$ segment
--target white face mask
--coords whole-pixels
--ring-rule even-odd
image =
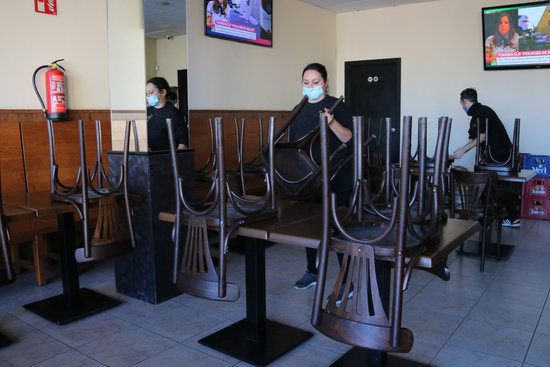
[[[316,100],[322,96],[324,92],[322,84],[314,87],[310,88],[303,87],[303,91],[302,92],[304,96],[309,96],[307,97],[311,100]]]

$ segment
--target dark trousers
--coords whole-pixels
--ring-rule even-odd
[[[305,252],[306,250],[307,272],[313,274],[317,274],[316,259],[317,249],[311,248],[306,247]],[[336,206],[349,206],[349,198],[351,193],[351,189],[347,189],[349,190],[335,191],[337,200],[336,201]],[[338,259],[340,266],[343,260],[343,254],[337,253]]]

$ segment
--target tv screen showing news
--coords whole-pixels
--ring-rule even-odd
[[[268,47],[272,47],[272,0],[205,0],[205,34],[208,36]]]
[[[550,67],[550,1],[539,2],[483,8],[482,13],[484,49],[484,69],[489,70]]]

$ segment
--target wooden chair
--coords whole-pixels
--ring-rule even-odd
[[[103,165],[101,131],[101,122],[96,120],[96,130],[97,156],[92,174],[88,168],[84,128],[84,121],[80,120],[78,124],[80,151],[80,167],[74,184],[70,186],[59,181],[59,167],[56,161],[55,148],[54,122],[48,121],[50,149],[51,195],[54,200],[70,202],[75,208],[83,222],[83,239],[84,247],[76,249],[75,256],[78,262],[94,261],[112,257],[128,252],[135,247],[134,233],[132,223],[127,177],[131,121],[127,121],[126,126],[123,160],[118,181],[110,180]],[[88,235],[90,205],[99,203],[99,213],[96,228],[92,237]],[[119,198],[124,199],[125,221],[120,218],[118,203]]]
[[[242,196],[227,182],[226,175],[224,153],[224,130],[221,118],[216,118],[214,127],[215,137],[215,163],[212,179],[211,187],[207,195],[196,203],[184,196],[183,179],[178,172],[171,119],[167,119],[167,123],[171,145],[171,153],[176,201],[176,217],[172,234],[175,250],[173,280],[181,291],[198,297],[220,301],[235,301],[239,298],[240,290],[238,284],[227,282],[226,269],[228,242],[240,225],[254,220],[276,215],[273,187],[274,183],[272,170],[266,170],[265,177],[267,186],[265,195],[261,197]],[[217,270],[212,259],[208,230],[209,225],[218,228],[219,259]],[[187,236],[182,252],[181,240],[184,217],[187,228]],[[274,118],[270,119],[270,136],[273,136]],[[269,160],[273,161],[271,153]]]
[[[303,200],[304,198],[317,196],[320,191],[321,185],[320,174],[321,172],[319,164],[314,156],[315,145],[319,137],[319,126],[315,127],[309,133],[297,140],[291,141],[283,141],[283,138],[288,135],[288,130],[295,119],[303,107],[308,102],[305,96],[293,111],[285,123],[274,135],[274,168],[277,187],[281,189],[285,196],[291,199],[298,199]],[[351,155],[347,155],[347,144],[343,143],[331,154],[330,158],[333,163],[330,179],[334,178],[342,167],[352,159]],[[343,95],[329,108],[329,113],[333,113],[336,108],[343,100]],[[262,156],[265,164],[268,166],[267,158],[268,152],[265,148]]]
[[[318,253],[319,268],[312,315],[312,323],[316,329],[333,339],[359,347],[388,352],[407,352],[412,348],[413,336],[411,331],[401,326],[403,295],[412,271],[420,256],[428,247],[437,244],[441,231],[441,224],[444,220],[441,204],[441,181],[443,136],[439,135],[434,170],[433,189],[431,193],[430,209],[423,221],[413,221],[410,211],[411,206],[410,175],[411,117],[404,118],[401,163],[398,184],[398,194],[392,197],[392,210],[389,220],[373,219],[364,216],[363,205],[365,192],[363,178],[365,160],[362,149],[362,118],[354,117],[354,178],[356,182],[351,209],[352,215],[342,220],[335,205],[336,197],[330,190],[326,118],[321,124],[322,179],[323,185],[323,234]],[[391,300],[382,299],[376,275],[378,258],[393,262],[393,294]],[[335,284],[325,305],[324,291],[327,278],[328,254],[330,250],[341,252],[344,256]],[[384,303],[391,303],[391,311],[385,309]],[[330,228],[335,227],[336,233]]]
[[[481,224],[479,241],[481,245],[480,256],[480,271],[483,273],[488,239],[490,238],[491,224],[495,220],[497,224],[496,230],[497,232],[497,260],[500,260],[501,252],[501,244],[500,246],[502,223],[502,211],[498,206],[495,199],[495,186],[497,178],[496,172],[472,172],[460,169],[452,168],[451,173],[453,185],[451,187],[451,216],[466,219],[478,220]],[[459,248],[462,252],[463,245]]]
[[[512,146],[506,160],[502,161],[495,159],[488,143],[494,138],[489,133],[489,118],[482,122],[478,117],[477,122],[477,136],[480,137],[480,124],[485,123],[485,143],[482,147],[478,138],[476,142],[475,171],[481,171],[512,172],[518,172],[521,168],[521,161],[519,153],[520,118],[516,118],[514,122],[514,128],[512,140]]]

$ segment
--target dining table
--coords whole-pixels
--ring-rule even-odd
[[[18,195],[11,195],[4,198],[4,202],[9,206],[32,212],[34,218],[51,218],[57,216],[58,230],[58,239],[63,290],[61,294],[23,305],[24,308],[58,325],[66,324],[118,305],[120,301],[79,285],[79,276],[75,255],[76,245],[74,208],[70,203],[53,200],[49,191],[24,192]]]
[[[246,317],[242,320],[202,338],[199,343],[256,366],[264,366],[284,354],[310,337],[311,333],[268,319],[266,315],[265,258],[266,244],[277,243],[305,247],[318,248],[322,233],[322,213],[320,204],[286,200],[277,202],[277,216],[268,216],[263,220],[245,222],[236,229],[235,234],[244,238],[245,250]],[[442,234],[438,243],[427,250],[419,259],[417,267],[437,274],[448,279],[448,269],[444,270],[447,257],[454,249],[479,230],[479,223],[475,221],[463,220],[449,218],[442,229]],[[385,352],[365,350],[360,348],[353,348],[335,363],[334,366],[401,366],[402,360]],[[389,302],[390,275],[391,262],[380,259],[381,276],[386,277],[380,283],[385,285]],[[159,219],[174,223],[176,214],[170,212],[160,212]],[[421,366],[408,360],[411,366]],[[213,227],[208,229],[217,230]]]

